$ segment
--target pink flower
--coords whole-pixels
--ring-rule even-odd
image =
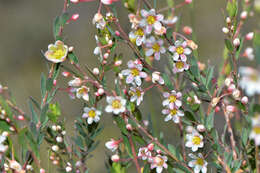
[[[119,145],[121,141],[122,140],[117,140],[117,141],[112,138],[111,140],[105,143],[105,146],[110,150],[113,152],[118,149]]]

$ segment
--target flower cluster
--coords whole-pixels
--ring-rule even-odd
[[[163,170],[168,168],[167,162],[168,158],[162,154],[161,150],[154,151],[154,144],[150,143],[147,147],[143,147],[139,148],[138,157],[142,159],[143,160],[147,160],[150,165],[151,165],[150,167],[151,169],[155,169],[156,167],[156,171],[157,173],[161,173]]]
[[[181,92],[177,92],[174,90],[172,90],[171,93],[165,92],[164,91],[163,96],[165,99],[162,104],[162,105],[166,107],[166,108],[162,110],[162,114],[167,115],[164,120],[166,121],[173,120],[174,123],[179,123],[180,121],[180,117],[184,116],[184,114],[180,109],[181,105],[182,107],[182,102],[181,100],[182,96]]]

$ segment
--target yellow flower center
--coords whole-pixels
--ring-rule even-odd
[[[258,79],[258,78],[257,74],[252,74],[251,73],[250,78],[252,81],[257,81]]]
[[[164,162],[164,161],[161,157],[157,156],[155,159],[155,161],[158,167],[159,166],[163,166]]]
[[[136,90],[136,93],[137,97],[141,97],[141,91],[140,90]]]
[[[131,71],[131,74],[134,76],[139,76],[139,70],[137,68],[133,68]]]
[[[160,45],[157,43],[155,43],[152,47],[155,52],[159,52],[160,50]]]
[[[122,104],[121,104],[120,100],[114,100],[112,103],[112,105],[113,109],[117,109],[121,108]]]
[[[93,118],[97,115],[96,114],[94,110],[90,110],[88,113],[89,117]]]
[[[176,96],[172,95],[170,97],[169,95],[169,100],[172,104],[173,103],[177,100]]]
[[[201,138],[198,136],[194,136],[192,139],[192,143],[196,145],[199,145],[201,142]]]
[[[256,134],[260,134],[260,127],[254,127],[253,130]]]
[[[150,25],[154,24],[156,20],[155,16],[148,16],[147,19],[147,23]]]
[[[58,49],[54,51],[53,54],[53,55],[55,59],[59,59],[63,57],[65,54],[65,50],[63,49]]]
[[[88,92],[87,88],[83,87],[79,89],[78,92],[79,94],[83,94]]]
[[[175,115],[177,114],[177,110],[176,109],[172,109],[171,111],[170,109],[170,114],[174,116]]]
[[[197,158],[196,163],[198,165],[203,166],[204,164],[204,160],[201,158]]]
[[[184,48],[180,46],[181,47],[177,47],[176,50],[176,52],[180,55],[184,53]]]
[[[143,29],[140,28],[136,30],[135,35],[139,36],[143,36],[144,34]]]
[[[179,62],[175,62],[177,63],[175,64],[177,69],[182,69],[184,67],[184,63],[182,61],[178,61]]]

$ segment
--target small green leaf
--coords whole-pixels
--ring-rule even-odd
[[[44,74],[42,72],[41,77],[41,91],[42,99],[45,95],[46,91],[46,78]]]
[[[234,48],[233,47],[232,43],[229,41],[231,40],[225,39],[225,45],[229,51],[233,51]]]
[[[72,52],[68,54],[68,58],[69,58],[71,62],[75,63],[73,64],[78,64],[79,62],[78,57]]]
[[[209,130],[211,130],[214,125],[214,111],[212,111],[207,117],[206,115],[205,123],[205,127]]]

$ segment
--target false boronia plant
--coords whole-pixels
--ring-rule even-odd
[[[116,173],[136,172],[141,173],[160,172],[179,173],[219,172],[236,173],[260,173],[259,147],[260,143],[260,106],[256,97],[260,92],[260,78],[259,71],[250,67],[238,66],[242,58],[260,63],[260,34],[259,30],[245,34],[241,32],[248,18],[254,15],[254,5],[256,10],[260,1],[246,0],[228,0],[224,14],[225,25],[222,29],[225,36],[225,47],[223,53],[223,61],[218,72],[212,66],[199,62],[198,48],[192,28],[188,26],[182,27],[176,9],[186,6],[193,8],[193,0],[186,0],[179,4],[175,4],[173,0],[151,2],[147,0],[125,0],[121,2],[113,0],[65,0],[63,13],[55,19],[53,30],[55,40],[43,54],[50,66],[49,75],[41,75],[41,101],[37,101],[32,96],[29,101],[30,115],[18,107],[5,86],[0,87],[1,132],[0,141],[1,163],[1,172],[12,172],[16,173],[33,172],[54,172],[40,166],[45,156],[55,165],[57,172],[70,172],[79,173],[98,172],[89,168],[88,160],[98,144],[96,137],[102,130],[102,116],[108,115],[121,132],[121,138],[111,138],[105,145],[107,149],[111,150],[111,155],[106,163],[107,172]],[[63,32],[65,25],[77,20],[78,14],[71,15],[67,12],[69,7],[91,1],[99,3],[98,10],[93,19],[93,23],[97,30],[95,37],[97,45],[93,53],[98,57],[97,67],[92,69],[85,65],[83,70],[72,47],[65,42]],[[139,106],[147,106],[144,100],[144,94],[148,98],[152,87],[159,91],[162,105],[161,115],[154,115],[175,127],[180,132],[176,134],[176,143],[167,143],[163,134],[157,135],[154,130],[150,116],[144,116]],[[62,91],[68,94],[71,99],[79,99],[83,102],[82,113],[75,121],[76,135],[71,137],[67,135],[59,104],[52,101],[57,91]],[[121,4],[129,11],[130,32],[126,32],[121,26],[115,7]],[[133,53],[129,61],[121,54],[116,53],[118,44],[126,44]],[[69,80],[67,87],[60,88],[58,77],[60,73]],[[214,122],[216,116],[223,117],[225,123],[221,124],[218,131]],[[40,155],[39,150],[44,143],[48,145],[48,155]],[[167,7],[160,9],[155,8],[160,3],[167,3]],[[164,70],[160,70],[154,63],[164,64]],[[113,79],[106,76],[113,71]],[[17,149],[15,142],[19,142],[19,149]]]

